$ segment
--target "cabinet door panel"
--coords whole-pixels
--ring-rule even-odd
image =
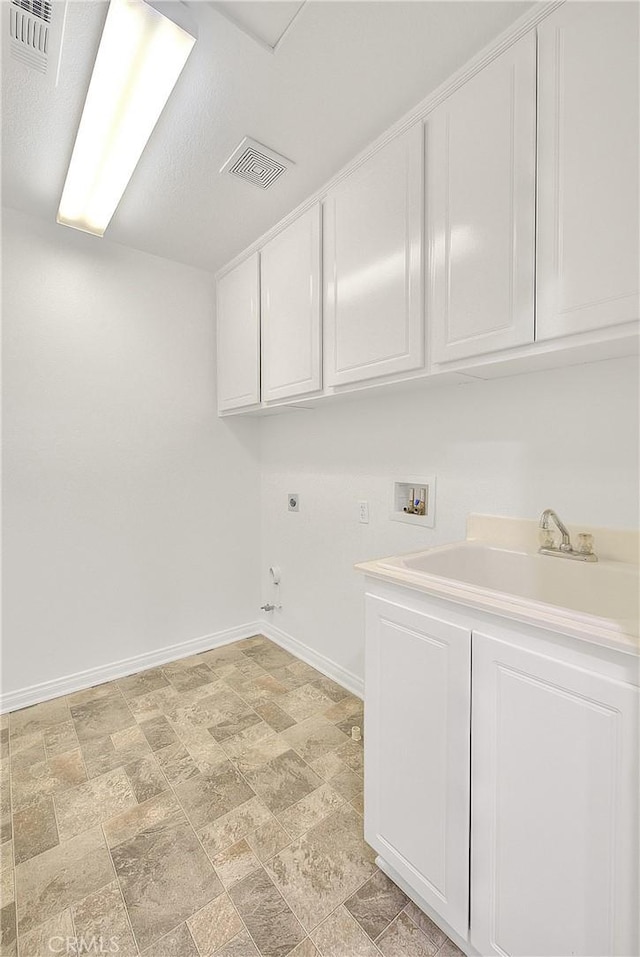
[[[255,405],[260,402],[259,257],[256,253],[237,266],[219,280],[217,284],[217,349],[218,411],[226,411]]]
[[[466,629],[368,595],[367,604],[365,779],[365,835],[368,842],[463,938],[468,934],[469,814],[470,633]]]
[[[567,3],[539,25],[538,212],[537,339],[547,339],[622,323],[639,318],[639,179],[638,3]]]
[[[474,631],[472,641],[473,670],[472,787],[472,943],[481,953],[521,957],[574,954],[583,957],[637,953],[637,830],[638,764],[637,753],[638,689],[582,668]]]
[[[384,147],[329,194],[325,202],[325,372],[327,385],[335,386],[419,368],[424,362],[424,329],[422,291],[423,144],[421,125],[417,125]]]
[[[321,250],[320,246],[321,208],[319,203],[301,216],[261,249],[262,399],[268,401],[301,395],[318,390],[321,386],[320,301]]]
[[[536,48],[534,35],[524,37],[434,110],[426,122],[427,154],[430,307],[427,316],[432,333],[432,359],[438,364],[533,342],[534,329],[535,159]]]

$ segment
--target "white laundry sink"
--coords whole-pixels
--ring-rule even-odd
[[[478,540],[477,534],[467,540],[412,553],[359,564],[358,569],[372,576],[427,591],[437,596],[462,602],[525,621],[553,627],[568,633],[624,645],[636,651],[640,650],[640,566],[631,560],[600,559],[596,563],[540,554],[537,550],[537,527],[534,523],[470,516],[471,528],[474,533],[480,528],[483,534],[488,530],[499,542]]]

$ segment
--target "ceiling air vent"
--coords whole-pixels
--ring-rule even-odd
[[[53,0],[10,0],[10,3],[1,5],[9,12],[4,14],[9,20],[7,35],[11,56],[41,73],[47,73],[52,51],[59,49],[63,22],[67,4],[58,2],[54,4]],[[57,66],[57,58],[54,56],[54,66]]]
[[[245,137],[220,170],[221,173],[226,171],[262,189],[268,189],[294,163],[284,157],[254,140]]]

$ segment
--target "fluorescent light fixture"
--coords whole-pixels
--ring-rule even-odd
[[[163,13],[144,0],[110,0],[109,7],[57,215],[57,222],[100,236],[104,233],[125,190],[148,140],[195,43],[195,36],[180,25],[188,14],[183,5],[165,0],[157,4]]]

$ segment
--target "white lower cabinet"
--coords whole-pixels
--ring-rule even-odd
[[[506,632],[503,637],[473,631],[472,828],[471,941],[483,955],[578,955],[582,957],[638,954],[638,688],[598,673],[598,658],[555,655],[536,649],[534,641],[516,645]]]
[[[639,954],[638,862],[639,840],[639,715],[638,660],[630,656],[465,608],[447,605],[411,589],[367,579],[365,775],[365,838],[380,856],[380,864],[468,954],[519,957],[612,957]]]
[[[467,937],[469,878],[469,732],[470,710],[470,631],[402,604],[369,596],[367,602],[365,817],[365,838],[389,865],[462,936]]]

